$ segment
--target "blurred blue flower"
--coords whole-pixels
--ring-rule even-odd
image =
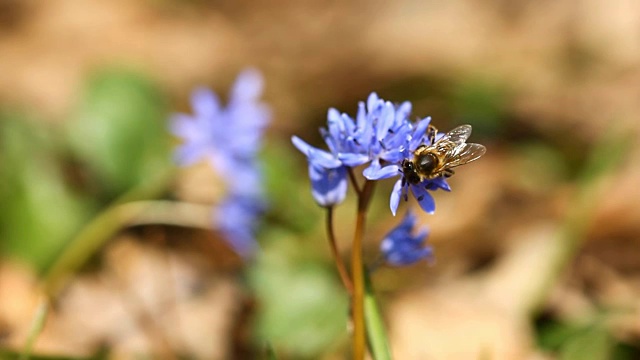
[[[220,174],[233,174],[238,166],[241,166],[254,157],[261,144],[261,139],[263,131],[270,118],[270,111],[266,104],[259,101],[263,86],[263,81],[260,73],[253,69],[242,71],[232,88],[229,102],[226,107],[222,107],[218,96],[210,90],[205,88],[198,88],[193,93],[191,99],[194,114],[177,114],[172,117],[170,127],[172,133],[183,140],[175,154],[176,162],[182,166],[190,165],[203,159],[207,159]]]
[[[235,194],[231,194],[220,204],[215,209],[213,221],[215,225],[224,235],[231,247],[241,256],[245,258],[251,258],[255,253],[258,247],[255,237],[255,233],[258,219],[264,210],[264,204],[251,196],[244,196]]]
[[[425,228],[415,235],[412,235],[417,219],[415,215],[408,211],[401,223],[395,228],[388,233],[381,243],[380,248],[383,257],[386,263],[393,266],[402,266],[409,265],[424,259],[432,259],[433,254],[433,250],[431,246],[424,244],[429,233],[427,229]]]
[[[214,221],[236,252],[244,257],[251,257],[258,246],[254,236],[256,222],[264,208],[264,201],[260,168],[256,153],[260,149],[262,134],[271,116],[269,107],[259,100],[263,87],[263,78],[257,70],[247,69],[240,74],[232,87],[229,101],[226,107],[222,106],[217,95],[209,89],[199,88],[193,92],[191,99],[194,114],[176,114],[171,119],[170,128],[172,133],[183,140],[175,154],[175,160],[180,165],[185,166],[207,159],[226,184],[227,196],[217,208]]]

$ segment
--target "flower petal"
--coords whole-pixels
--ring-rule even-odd
[[[296,148],[305,154],[308,158],[309,162],[321,167],[328,168],[334,168],[338,167],[343,164],[330,153],[312,146],[296,136],[292,136],[292,142]]]
[[[339,139],[341,134],[343,134],[345,130],[345,127],[342,121],[342,118],[339,112],[334,108],[329,108],[327,115],[327,126],[330,134],[334,139]]]
[[[392,125],[393,125],[395,112],[394,106],[392,103],[387,101],[382,109],[382,112],[378,121],[376,132],[376,137],[378,141],[382,141],[387,135]]]
[[[350,153],[339,153],[338,158],[342,163],[343,164],[347,166],[352,167],[358,166],[364,164],[370,160],[369,156],[364,154]]]
[[[403,188],[401,179],[399,179],[394,185],[393,189],[391,193],[390,202],[390,208],[393,215],[395,216],[397,211],[398,206],[402,195]]]
[[[346,196],[347,188],[347,172],[345,167],[340,167],[333,169],[328,169],[316,166],[310,162],[309,167],[309,175],[311,180],[312,190],[312,194],[317,203],[322,206],[325,207],[336,205],[342,202]]]
[[[220,111],[220,102],[218,96],[214,92],[209,89],[201,87],[194,90],[191,96],[191,102],[196,118],[203,118],[209,121],[214,121],[217,115]]]
[[[425,141],[426,132],[429,125],[431,121],[431,117],[426,117],[418,122],[415,126],[412,136],[410,146],[410,150],[414,150],[421,144]]]
[[[372,92],[369,96],[367,100],[367,109],[370,113],[377,109],[378,106],[380,106],[381,102],[377,94],[378,93]]]
[[[225,235],[225,239],[238,254],[244,258],[250,258],[255,254],[258,247],[258,244],[253,233],[257,217],[262,210],[254,205],[253,199],[240,196],[230,196],[219,205],[217,210],[214,214],[214,223],[219,230]]]
[[[405,101],[397,107],[395,117],[396,117],[396,121],[403,121],[408,120],[409,114],[410,114],[412,109],[412,105],[409,101]]]
[[[249,102],[254,101],[261,96],[264,82],[261,74],[257,69],[249,68],[239,74],[235,82],[231,91],[230,102]]]
[[[431,195],[423,186],[419,185],[411,185],[410,187],[413,194],[422,209],[429,214],[433,214],[435,211],[435,201]]]
[[[437,190],[438,188],[442,189],[446,191],[451,191],[451,189],[449,185],[444,177],[440,176],[430,180],[428,180],[426,185],[424,186],[429,190]]]
[[[399,225],[390,231],[385,237],[381,243],[380,248],[382,254],[387,263],[394,266],[402,266],[411,264],[432,255],[432,248],[427,245],[423,245],[428,233],[426,229],[422,230],[415,236],[412,235],[413,228],[415,227],[416,219],[412,212],[408,212]]]
[[[388,178],[393,177],[399,175],[399,170],[400,168],[396,165],[389,165],[381,168],[379,162],[375,161],[363,171],[363,175],[369,180],[379,180]]]

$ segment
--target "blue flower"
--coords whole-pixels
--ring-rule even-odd
[[[329,150],[323,150],[312,146],[296,136],[291,137],[293,144],[303,153],[307,156],[314,200],[322,206],[332,206],[340,203],[345,199],[347,188],[347,169],[368,163],[373,160],[378,161],[383,160],[387,161],[401,159],[401,154],[395,145],[402,136],[401,128],[411,109],[410,103],[404,103],[398,107],[379,98],[376,93],[371,93],[366,103],[360,102],[355,120],[348,115],[331,108],[327,115],[327,128],[320,129],[321,134]]]
[[[435,212],[435,201],[428,190],[435,191],[433,190],[442,189],[446,191],[451,190],[445,178],[443,177],[439,177],[432,179],[427,179],[418,184],[411,184],[404,182],[402,178],[396,181],[393,188],[390,199],[390,208],[394,216],[395,216],[401,198],[407,199],[407,189],[409,189],[416,199],[421,208],[427,213],[432,214]]]
[[[264,209],[264,204],[249,196],[231,194],[215,209],[213,222],[217,229],[221,231],[227,241],[236,252],[241,256],[248,259],[254,255],[258,247],[255,237],[255,232],[258,219]]]
[[[342,202],[346,196],[347,188],[347,168],[332,154],[326,151],[314,147],[308,144],[298,137],[292,136],[292,142],[297,148],[307,156],[309,176],[311,180],[313,197],[320,206],[329,207],[336,205]]]
[[[227,196],[218,207],[214,221],[236,252],[244,257],[251,257],[257,248],[257,243],[254,236],[256,221],[265,207],[261,176],[257,153],[260,148],[264,129],[270,118],[270,109],[259,100],[263,86],[263,80],[259,72],[249,68],[239,75],[232,88],[229,101],[226,107],[222,106],[216,94],[210,90],[203,88],[196,89],[193,93],[191,99],[194,115],[178,114],[172,117],[170,126],[172,133],[183,140],[175,154],[176,163],[185,166],[207,159],[226,184]]]
[[[424,211],[432,214],[435,210],[435,202],[428,190],[443,189],[449,191],[449,186],[444,178],[428,179],[419,184],[408,184],[402,177],[401,164],[406,159],[411,159],[415,150],[421,145],[430,143],[427,132],[431,119],[428,117],[413,123],[409,119],[412,108],[411,102],[404,102],[398,105],[382,99],[373,91],[365,102],[360,102],[355,120],[348,115],[333,109],[328,110],[327,128],[319,129],[329,150],[324,150],[313,147],[296,136],[292,137],[293,144],[306,155],[309,163],[309,173],[312,180],[312,192],[317,202],[324,207],[338,204],[346,198],[347,169],[368,163],[362,174],[369,180],[378,180],[400,176],[392,192],[390,199],[391,212],[395,215],[401,198],[407,199],[408,192],[412,193]],[[437,139],[444,134],[437,134]]]
[[[172,117],[170,127],[172,133],[183,140],[181,144],[176,151],[175,156],[177,163],[184,166],[190,165],[203,159],[209,160],[214,168],[221,174],[233,174],[236,168],[254,157],[261,144],[262,133],[270,117],[270,110],[264,103],[258,102],[262,91],[263,83],[261,75],[255,70],[249,69],[239,75],[232,89],[229,103],[226,108],[222,106],[216,94],[207,88],[198,88],[193,93],[191,99],[194,115],[178,114]]]
[[[407,193],[410,190],[424,211],[432,214],[435,210],[435,202],[428,190],[442,189],[450,192],[450,188],[443,176],[432,179],[427,179],[418,184],[411,184],[403,180],[401,165],[404,160],[413,158],[413,152],[421,145],[426,144],[431,145],[426,132],[432,118],[428,117],[414,123],[407,121],[396,120],[395,126],[387,137],[380,142],[385,145],[385,151],[380,153],[380,160],[383,160],[384,166],[376,158],[362,174],[369,180],[378,180],[392,177],[401,176],[394,185],[390,199],[390,209],[395,217],[401,197],[408,198]],[[440,139],[444,134],[438,133],[434,139]],[[410,106],[405,106],[406,111],[410,111]]]
[[[403,220],[398,226],[388,233],[381,243],[380,248],[381,252],[386,263],[393,266],[402,266],[409,265],[424,259],[432,259],[433,255],[433,250],[431,246],[424,244],[429,232],[426,228],[414,235],[412,233],[416,224],[416,216],[411,212],[407,212]]]

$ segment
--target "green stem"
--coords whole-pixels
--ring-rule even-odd
[[[27,341],[24,349],[19,358],[21,360],[26,360],[30,359],[30,355],[32,351],[33,346],[37,338],[40,334],[44,326],[48,311],[49,307],[48,299],[44,298],[41,301],[36,310],[28,335]]]
[[[352,301],[353,339],[353,360],[364,360],[366,345],[366,334],[364,312],[364,301],[365,289],[364,268],[362,248],[366,216],[367,211],[374,188],[375,182],[367,180],[363,186],[362,191],[358,197],[358,204],[356,224],[352,252],[352,272],[354,287]]]
[[[327,234],[332,254],[342,281],[349,295],[353,296],[353,284],[350,278],[346,268],[339,254],[333,228],[333,207],[327,207],[327,219],[326,223],[327,227]]]
[[[163,224],[210,229],[212,227],[211,220],[211,207],[203,205],[166,201],[137,201],[122,204],[118,203],[108,208],[96,217],[82,229],[48,271],[44,281],[46,293],[53,297],[63,288],[69,276],[80,267],[105,243],[125,227],[129,226],[149,224]]]

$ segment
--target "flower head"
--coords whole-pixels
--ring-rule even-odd
[[[306,155],[309,163],[309,173],[312,180],[312,191],[315,199],[321,206],[329,206],[341,203],[346,195],[347,169],[366,164],[363,174],[368,180],[378,180],[400,176],[394,187],[390,200],[391,211],[395,215],[401,198],[408,198],[407,194],[411,191],[423,210],[432,214],[435,209],[435,201],[428,191],[439,189],[450,190],[449,186],[444,178],[440,177],[424,180],[418,184],[405,182],[402,172],[402,162],[413,158],[414,151],[423,144],[430,145],[434,139],[429,137],[427,132],[431,119],[427,117],[414,123],[409,120],[412,107],[410,102],[396,104],[380,99],[375,92],[370,94],[366,102],[360,102],[355,120],[348,115],[333,109],[328,110],[327,128],[319,129],[329,150],[323,150],[312,146],[295,136],[292,139],[293,144]],[[445,134],[436,134],[436,140]]]
[[[423,244],[428,235],[428,229],[423,229],[415,235],[412,235],[417,220],[415,215],[411,212],[407,212],[403,220],[398,226],[388,233],[381,243],[380,249],[386,263],[393,266],[400,266],[409,265],[426,258],[431,259],[433,255],[433,250],[431,246]]]
[[[222,106],[216,94],[209,89],[199,88],[193,92],[191,99],[194,115],[178,114],[172,117],[170,126],[172,133],[184,141],[175,152],[176,163],[185,166],[206,159],[223,179],[227,187],[227,196],[218,207],[213,221],[225,235],[230,244],[238,254],[244,257],[250,257],[258,246],[254,236],[256,221],[264,207],[260,170],[257,155],[264,129],[270,117],[269,108],[259,100],[264,85],[260,73],[252,69],[247,69],[239,75],[231,90],[230,99],[226,107]]]
[[[261,144],[261,136],[270,116],[269,108],[258,100],[263,88],[262,76],[255,70],[249,69],[241,73],[233,86],[228,104],[224,108],[220,103],[218,96],[210,90],[205,88],[198,88],[193,93],[191,99],[194,114],[177,114],[172,117],[170,128],[173,134],[183,139],[183,143],[177,148],[175,155],[177,163],[184,166],[192,164],[203,159],[209,160],[214,168],[221,174],[232,174],[240,163],[240,167],[254,157]]]
[[[329,207],[341,203],[346,196],[347,188],[347,168],[331,153],[321,149],[316,148],[308,144],[296,136],[292,136],[293,145],[307,156],[308,164],[308,170],[312,186],[312,194],[317,203],[324,207]]]
[[[432,118],[428,117],[413,123],[406,121],[396,133],[402,134],[402,139],[392,138],[392,142],[395,146],[395,151],[391,152],[392,155],[382,159],[385,165],[381,165],[381,163],[374,160],[368,168],[364,170],[364,176],[370,180],[375,180],[400,176],[393,188],[390,199],[390,209],[395,216],[401,198],[408,199],[407,193],[410,191],[414,196],[423,210],[428,213],[433,213],[435,210],[435,202],[428,190],[433,191],[439,189],[450,191],[450,188],[445,178],[441,177],[437,177],[432,179],[425,179],[418,183],[411,183],[406,180],[402,170],[402,163],[405,161],[412,161],[414,153],[419,146],[426,145],[430,145],[444,136],[442,133],[437,133],[433,139],[429,139],[427,132],[431,119]]]
[[[358,111],[355,119],[333,108],[329,109],[327,116],[327,127],[319,129],[327,146],[328,150],[319,149],[310,145],[296,136],[292,137],[293,144],[308,157],[309,171],[312,182],[312,192],[317,202],[322,206],[329,206],[338,204],[345,199],[347,187],[347,168],[352,168],[375,160],[377,164],[381,160],[388,161],[401,159],[401,153],[398,148],[404,133],[405,124],[411,105],[407,102],[398,106],[379,98],[376,93],[372,93],[366,102],[359,102]]]

